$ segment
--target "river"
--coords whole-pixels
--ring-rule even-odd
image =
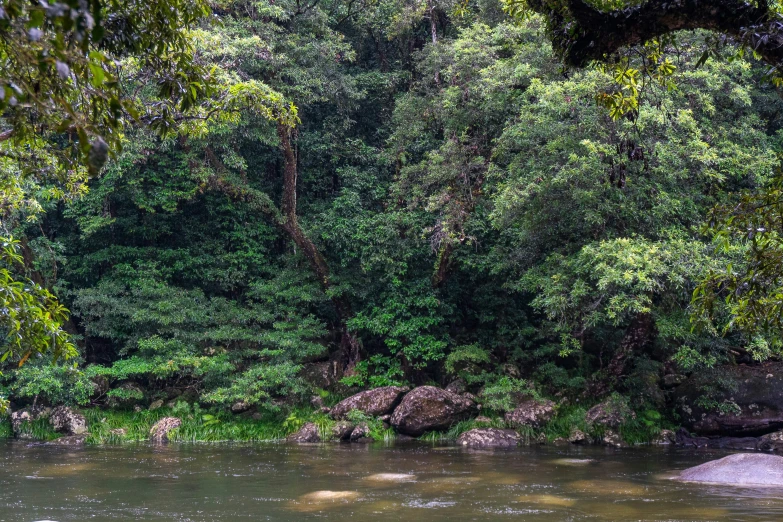
[[[499,451],[468,450],[452,446],[360,444],[332,444],[301,446],[274,443],[250,445],[200,444],[157,446],[139,445],[68,448],[28,445],[18,441],[0,441],[0,522],[67,521],[256,521],[345,520],[455,521],[492,520],[557,521],[762,521],[783,520],[783,491],[772,489],[744,489],[677,483],[666,477],[674,471],[724,456],[726,452],[644,448],[616,450],[593,447],[536,447]]]

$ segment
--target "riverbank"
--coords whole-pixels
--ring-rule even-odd
[[[74,409],[73,412],[83,416],[86,422],[86,431],[78,442],[89,445],[135,443],[149,441],[151,429],[163,418],[178,418],[182,424],[166,434],[170,442],[250,442],[284,440],[299,432],[305,425],[316,425],[319,441],[337,441],[347,438],[340,435],[345,429],[346,421],[335,420],[321,409],[309,408],[296,408],[288,411],[247,413],[236,415],[223,411],[203,409],[196,405],[180,403],[173,407],[163,407],[136,411],[94,408]],[[567,407],[559,410],[556,416],[538,429],[527,426],[515,428],[522,444],[553,444],[566,443],[576,433],[585,434],[585,440],[573,441],[582,444],[601,440],[601,430],[591,428],[584,420],[586,409]],[[71,434],[56,431],[50,419],[51,408],[41,408],[27,421],[19,422],[15,431],[9,416],[0,422],[0,438],[16,438],[33,442],[51,442]],[[443,431],[429,431],[415,438],[427,442],[455,442],[462,434],[471,430],[487,428],[511,429],[502,417],[490,414],[458,422]],[[398,433],[382,418],[374,417],[355,411],[350,417],[350,425],[366,427],[362,442],[378,441],[391,442],[399,438],[412,439]],[[619,430],[623,444],[634,445],[660,441],[660,430],[649,430],[634,423],[622,425]]]

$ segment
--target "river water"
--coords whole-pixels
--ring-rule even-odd
[[[678,483],[666,478],[671,472],[727,455],[723,452],[676,449],[609,449],[590,447],[537,447],[498,451],[468,450],[452,446],[360,444],[290,445],[273,443],[250,445],[209,444],[67,448],[27,445],[21,442],[0,441],[0,522],[67,521],[256,521],[345,520],[455,521],[492,520],[560,521],[783,521],[783,490],[734,488]]]

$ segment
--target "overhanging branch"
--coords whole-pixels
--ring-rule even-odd
[[[649,0],[637,6],[611,11],[602,11],[582,0],[530,0],[528,4],[532,10],[545,16],[555,44],[566,63],[576,66],[582,66],[593,60],[602,60],[624,47],[642,44],[650,40],[676,31],[700,29],[715,31],[736,39],[752,48],[768,63],[775,66],[783,64],[783,18],[762,3],[758,5],[736,0]]]

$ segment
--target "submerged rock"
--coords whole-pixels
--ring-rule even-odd
[[[416,480],[417,476],[412,474],[390,473],[381,473],[367,476],[364,480],[375,482],[411,482]]]
[[[409,389],[408,387],[388,386],[364,391],[345,399],[333,407],[330,413],[333,418],[338,419],[344,419],[347,414],[353,410],[357,410],[374,417],[391,413],[400,402],[405,394]]]
[[[63,446],[83,446],[87,435],[85,432],[84,434],[76,435],[64,436],[46,443],[46,445]]]
[[[783,486],[783,457],[765,454],[752,453],[754,454],[736,454],[684,470],[675,479],[687,482],[697,482],[732,485],[737,486]]]
[[[87,425],[86,418],[82,415],[65,406],[61,406],[54,408],[48,420],[56,432],[63,433],[70,435],[79,435],[87,432]]]
[[[288,436],[287,440],[290,442],[303,443],[319,443],[321,440],[318,428],[314,423],[309,422],[304,424],[300,430]]]
[[[164,443],[169,441],[169,432],[180,427],[182,423],[181,419],[174,417],[164,417],[152,426],[150,430],[150,441],[158,443]]]
[[[514,447],[518,445],[521,439],[520,435],[513,430],[506,429],[506,430],[494,428],[476,428],[468,431],[460,435],[457,441],[458,445],[469,447]]]
[[[475,402],[464,397],[433,386],[423,386],[414,389],[405,396],[392,415],[391,423],[398,432],[413,436],[419,436],[428,431],[446,429],[458,422],[470,418],[478,412]]]
[[[530,398],[520,402],[513,411],[506,413],[505,419],[508,424],[515,427],[522,426],[540,427],[551,419],[555,413],[555,403],[549,400],[540,401]]]
[[[706,436],[729,436],[740,437],[765,435],[783,429],[783,363],[769,363],[765,365],[741,366],[726,366],[717,368],[715,374],[696,374],[675,390],[677,410],[685,427],[696,434]],[[707,384],[712,388],[715,402],[732,406],[721,411],[717,411],[700,406],[700,399],[704,394],[704,388]],[[726,383],[715,391],[715,382]],[[716,373],[723,378],[719,381],[715,379]]]

